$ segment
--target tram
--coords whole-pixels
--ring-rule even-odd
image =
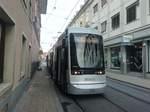
[[[106,85],[105,67],[104,62],[103,40],[102,36],[94,29],[88,28],[74,27],[70,27],[65,30],[65,31],[58,39],[52,49],[53,52],[51,56],[53,62],[52,63],[51,67],[52,73],[52,77],[54,81],[63,92],[70,94],[78,95],[85,94],[96,94],[103,93]]]

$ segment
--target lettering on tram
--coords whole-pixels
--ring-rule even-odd
[[[49,68],[51,71],[52,78],[58,87],[64,92],[70,94],[77,94],[75,95],[84,94],[96,94],[103,93],[106,85],[105,67],[104,62],[103,40],[102,36],[98,34],[96,30],[95,29],[85,28],[79,28],[81,27],[75,28],[70,27],[66,29],[66,30],[59,38],[58,40],[50,51],[49,54],[48,62]]]

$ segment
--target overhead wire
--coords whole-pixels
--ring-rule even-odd
[[[65,22],[60,29],[60,30],[57,31],[60,32],[61,33],[63,29],[67,23],[67,22],[75,9],[77,7],[81,0],[78,0],[70,12],[66,18],[63,19],[67,20]],[[46,22],[49,18],[50,17],[53,15],[53,11],[58,7],[56,7],[57,3],[57,0],[55,0],[54,3],[52,10],[51,9],[50,13],[46,13],[50,16],[46,18]],[[56,37],[58,37],[59,36],[59,32],[58,34]],[[55,37],[55,39],[56,39],[56,38]]]
[[[60,29],[59,31],[58,29],[58,34],[60,32],[61,32],[67,23],[67,22],[69,18],[72,14],[74,10],[80,2],[82,0],[78,0],[70,12],[66,18],[66,22],[64,23]],[[56,36],[58,37],[59,35],[59,34]]]
[[[46,22],[52,14],[53,15],[52,11],[53,12],[56,8],[57,2],[57,0],[54,0],[54,4],[51,11],[49,12],[51,13],[46,13],[49,17],[46,17]]]

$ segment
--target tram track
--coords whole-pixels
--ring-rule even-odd
[[[78,107],[79,108],[83,111],[80,112],[102,112],[100,111],[105,112],[127,112],[127,111],[118,105],[114,103],[110,100],[105,97],[105,95],[91,95],[86,96],[78,96],[71,97],[71,98]],[[85,102],[84,103],[81,101],[82,97],[86,98],[85,99]],[[96,98],[97,99],[99,99],[98,103],[95,99],[94,103],[93,101],[90,101]],[[91,98],[91,100],[86,100],[86,99],[90,98]]]
[[[74,98],[72,99],[77,106],[81,109],[81,112],[86,112],[82,106],[81,107],[80,103],[78,103]]]
[[[119,108],[124,112],[129,112],[123,108],[119,105],[115,103],[106,97],[104,96],[105,99],[114,105]]]
[[[113,102],[111,100],[106,97],[105,98],[105,94],[101,95],[102,94],[94,95],[64,95],[61,91],[60,93],[59,89],[56,89],[59,99],[60,102],[62,106],[64,112],[128,112],[125,109]]]
[[[150,112],[149,103],[145,102],[134,97],[124,93],[124,92],[118,90],[118,89],[107,86],[106,90],[105,88],[105,93],[101,95],[102,94],[94,95],[65,95],[60,92],[59,89],[56,89],[58,94],[59,94],[58,96],[61,104],[63,108],[64,112],[135,112],[133,111],[140,112]],[[126,91],[128,89],[127,87]],[[146,93],[148,92],[146,91],[145,91]],[[119,86],[114,86],[117,87]],[[131,92],[133,91],[128,91]]]

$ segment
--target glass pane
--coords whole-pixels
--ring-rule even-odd
[[[73,68],[99,68],[104,67],[104,65],[103,60],[104,62],[103,55],[103,49],[102,38],[100,36],[87,34],[73,34],[70,39],[71,39],[71,64]]]
[[[115,48],[111,48],[111,58],[112,68],[118,67],[116,68],[120,67],[120,62],[121,56],[120,51],[120,47],[113,47]]]

